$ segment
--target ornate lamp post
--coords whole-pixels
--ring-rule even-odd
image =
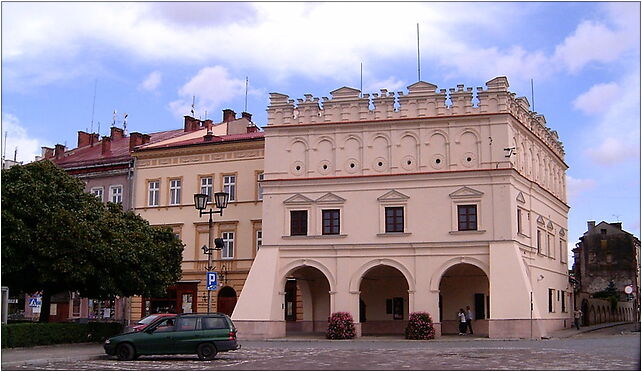
[[[223,214],[223,210],[227,207],[229,199],[229,194],[225,192],[218,192],[214,194],[214,199],[217,210],[210,208],[209,211],[204,211],[206,208],[208,200],[208,194],[194,194],[195,207],[199,212],[199,218],[206,214],[209,214],[208,231],[208,245],[202,247],[203,253],[208,255],[208,264],[206,268],[207,271],[211,271],[215,268],[212,267],[212,253],[213,251],[222,249],[222,239],[216,239],[215,247],[212,247],[212,230],[213,222],[212,215],[217,212],[221,217]],[[207,296],[207,310],[209,314],[211,311],[211,291],[208,289]]]

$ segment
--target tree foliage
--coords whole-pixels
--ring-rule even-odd
[[[102,299],[118,296],[142,295],[147,296],[161,295],[168,286],[180,278],[183,245],[170,229],[150,226],[148,222],[132,212],[124,212],[119,204],[104,204],[83,190],[84,186],[82,182],[64,172],[49,161],[41,161],[22,166],[18,165],[2,172],[2,282],[14,290],[29,293],[43,291],[43,312],[48,313],[48,296],[61,291],[78,291],[81,296]]]

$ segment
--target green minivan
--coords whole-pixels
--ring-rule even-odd
[[[167,317],[161,318],[147,326],[142,331],[126,333],[107,339],[104,344],[105,352],[109,355],[116,355],[119,360],[132,360],[141,355],[174,354],[197,354],[200,359],[205,360],[214,359],[218,352],[222,352],[240,349],[236,337],[236,329],[231,319],[226,314],[218,313],[208,313],[206,314],[180,314],[173,317]]]

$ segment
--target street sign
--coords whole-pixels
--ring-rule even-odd
[[[29,300],[29,307],[31,307],[32,311],[33,314],[40,313],[41,310],[42,300],[41,296],[37,296],[35,297],[31,297]]]
[[[207,290],[216,290],[217,288],[217,273],[215,272],[207,272],[206,281],[206,286]]]

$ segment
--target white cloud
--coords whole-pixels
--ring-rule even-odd
[[[566,176],[567,186],[567,191],[568,199],[574,199],[584,192],[588,191],[596,186],[596,181],[592,179],[584,179],[574,178],[569,175]]]
[[[139,85],[139,89],[149,91],[155,91],[158,87],[160,84],[162,80],[161,73],[157,71],[154,71],[147,76],[143,82]]]
[[[180,116],[190,114],[193,97],[196,96],[196,116],[203,115],[204,112],[213,113],[215,109],[219,109],[221,105],[245,94],[245,80],[231,78],[226,68],[219,66],[202,68],[198,73],[179,89],[178,93],[180,98],[170,103],[169,108],[175,115]]]
[[[407,85],[404,81],[400,80],[393,76],[391,76],[385,80],[380,81],[376,81],[368,84],[364,89],[364,93],[374,92],[379,93],[380,89],[386,89],[390,92],[395,92],[406,88]]]
[[[14,115],[7,113],[2,113],[2,155],[6,154],[6,159],[14,159],[14,154],[17,154],[16,159],[21,162],[27,163],[35,160],[35,157],[41,155],[41,148],[44,142],[28,134],[25,128],[22,127],[18,118]],[[6,148],[4,148],[5,142],[5,132],[7,133]]]
[[[610,166],[626,161],[638,158],[638,149],[635,144],[625,142],[622,138],[607,137],[600,142],[596,147],[589,147],[586,151],[594,162],[601,165]]]
[[[577,97],[573,102],[573,107],[588,115],[600,113],[608,110],[611,105],[620,94],[620,88],[617,83],[611,82],[613,83],[600,84],[594,85],[586,92]]]

